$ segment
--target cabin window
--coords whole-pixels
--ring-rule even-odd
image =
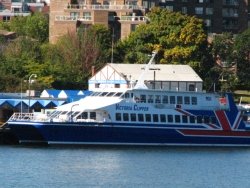
[[[190,123],[195,123],[195,116],[191,116],[189,117]]]
[[[197,116],[197,123],[202,123],[203,121],[203,117],[201,116]]]
[[[136,114],[135,113],[131,113],[130,115],[131,121],[136,121]]]
[[[146,95],[142,95],[140,96],[141,100],[142,103],[146,103]]]
[[[169,122],[173,122],[173,115],[167,115],[168,121]]]
[[[144,117],[143,114],[138,114],[138,121],[143,122],[144,121]]]
[[[111,92],[107,94],[108,98],[110,96],[112,96],[116,93],[113,92]]]
[[[168,96],[163,96],[162,102],[163,104],[167,104],[168,102]]]
[[[114,84],[115,89],[116,88],[120,88],[120,84]]]
[[[170,96],[170,104],[175,104],[175,96]]]
[[[122,95],[122,93],[120,92],[117,93],[113,96],[118,97]]]
[[[90,112],[90,119],[92,119],[96,120],[96,112]]]
[[[204,123],[210,123],[210,119],[209,116],[204,116]]]
[[[159,121],[158,114],[153,114],[153,122],[158,122]]]
[[[129,118],[128,113],[123,113],[123,121],[129,121]]]
[[[183,104],[183,100],[182,96],[177,96],[177,104]]]
[[[162,122],[166,122],[166,116],[164,114],[160,114],[160,121]]]
[[[185,96],[184,99],[184,104],[189,105],[190,103],[190,97],[189,96]]]
[[[182,122],[184,123],[188,123],[188,116],[184,115],[182,115]]]
[[[109,93],[108,92],[105,92],[101,93],[101,96],[105,96]]]
[[[147,122],[151,122],[151,114],[145,114],[146,123]]]
[[[180,115],[175,115],[175,123],[180,123]]]
[[[153,103],[153,95],[148,95],[148,103]]]
[[[121,121],[121,113],[116,113],[116,121]]]
[[[197,98],[196,97],[192,97],[191,99],[192,103],[192,105],[197,105]]]
[[[130,98],[130,94],[129,93],[125,93],[124,97],[126,98]]]
[[[155,98],[155,103],[161,103],[161,96],[160,95],[156,95]]]

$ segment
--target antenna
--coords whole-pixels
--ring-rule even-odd
[[[152,56],[150,60],[146,66],[144,70],[139,77],[139,78],[134,88],[139,89],[148,89],[144,82],[145,80],[144,78],[146,73],[147,73],[157,53],[157,51],[153,51],[152,54]]]

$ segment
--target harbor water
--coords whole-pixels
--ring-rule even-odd
[[[61,147],[6,145],[0,147],[0,168],[1,188],[9,188],[22,187],[29,188],[40,187],[67,188],[71,187],[76,188],[85,188],[92,187],[97,188],[108,187],[121,188],[125,187],[132,188],[144,187],[185,188],[233,188],[237,187],[246,188],[250,188],[250,148],[246,148],[198,147],[121,147],[117,146],[113,147],[95,147],[91,146],[71,147]]]

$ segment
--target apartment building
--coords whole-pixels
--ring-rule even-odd
[[[49,7],[47,2],[38,0],[37,1],[23,0],[0,0],[0,20],[5,22],[10,21],[13,17],[18,16],[27,16],[31,14],[33,12],[38,12],[49,13]]]
[[[159,6],[166,8],[172,11],[177,11],[183,13],[183,14],[194,15],[204,20],[206,28],[208,33],[214,33],[218,34],[224,32],[231,32],[235,34],[241,32],[250,27],[250,0],[160,0]]]
[[[69,3],[69,0],[51,0],[50,5],[50,18],[49,39],[51,43],[55,43],[59,37],[69,32],[76,32],[80,26],[86,28],[93,24],[102,24],[108,27],[113,28],[114,36],[119,39],[122,39],[126,37],[140,24],[146,23],[149,20],[145,16],[146,11],[153,6],[158,5],[158,0],[141,0],[137,1],[133,0],[79,0],[71,0]]]

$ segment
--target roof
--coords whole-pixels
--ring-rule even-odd
[[[144,80],[154,80],[154,71],[155,73],[155,80],[164,81],[173,81],[198,82],[202,82],[202,80],[192,68],[188,65],[170,65],[154,64],[150,66],[150,70],[145,74]],[[146,65],[144,64],[117,64],[111,63],[106,65],[110,66],[118,72],[129,79],[134,80],[138,80],[138,79],[143,72],[143,69],[144,71]]]

